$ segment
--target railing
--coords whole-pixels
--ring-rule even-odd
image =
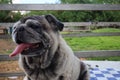
[[[116,56],[120,56],[120,50],[99,50],[95,51],[75,51],[74,53],[77,57],[81,58],[79,57],[83,58],[82,57],[84,58],[91,57],[105,57]],[[0,61],[6,61],[13,60],[17,60],[18,58],[18,56],[16,56],[12,58],[11,59],[8,55],[4,55],[0,54]]]
[[[75,32],[80,31],[91,31],[91,26],[98,27],[99,27],[99,26],[103,28],[107,26],[118,26],[119,30],[120,28],[120,22],[96,22],[98,23],[94,22],[63,22],[65,26],[65,28],[68,28],[72,26],[77,26],[82,27],[80,26],[84,27],[83,26],[87,28],[88,29],[80,30],[75,30],[71,29],[66,31],[71,32],[77,31]],[[92,33],[83,33],[77,34],[79,33],[75,34],[71,33],[73,34],[68,33],[70,34],[63,34],[64,37],[79,37],[94,36],[120,36],[120,32],[113,32],[115,33],[111,32],[99,33],[94,33],[96,32]],[[4,26],[6,28],[12,27],[14,23],[0,23],[0,26]],[[3,38],[4,39],[5,38],[9,38],[12,36],[8,35],[2,35],[1,34],[0,39]]]
[[[86,10],[90,11],[94,11],[98,10],[101,11],[105,10],[109,11],[110,10],[117,11],[119,10],[120,12],[120,5],[118,4],[114,5],[110,4],[0,4],[0,10],[27,10],[27,11],[32,10],[74,10],[78,11],[79,10],[86,11]],[[80,51],[74,52],[77,57],[96,57],[101,56],[99,57],[108,56],[120,56],[120,50],[102,50],[98,51]],[[116,25],[120,25],[120,22],[99,22],[95,23],[89,22],[64,22],[65,26],[85,26],[89,27],[94,25],[95,26],[104,26],[102,27],[107,26]],[[82,34],[84,33],[77,34],[79,33],[75,34],[77,33],[71,34],[65,34],[62,36],[66,37],[67,36],[72,37],[76,37],[93,36],[120,36],[120,33],[118,32],[116,33],[86,33]],[[0,73],[0,77],[15,76],[22,76],[25,74],[21,73]],[[8,55],[2,55],[1,53],[0,57],[0,61],[2,61],[17,60],[18,58],[18,56],[17,56],[13,58],[9,58]],[[12,23],[0,23],[0,25],[8,25],[7,28],[12,26],[14,24]]]
[[[14,10],[12,11],[17,10],[75,10],[73,11],[78,10],[91,10],[89,11],[93,10],[91,11],[98,10],[120,10],[120,5],[118,4],[113,4],[115,5],[111,4],[113,5],[109,4],[0,4],[0,10]]]

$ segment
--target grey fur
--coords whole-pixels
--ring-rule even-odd
[[[26,80],[89,80],[89,72],[87,66],[82,62],[74,55],[72,50],[66,43],[62,37],[59,32],[63,30],[64,25],[59,21],[52,15],[43,15],[41,16],[32,16],[24,18],[15,23],[13,31],[13,40],[18,44],[25,42],[23,43],[42,43],[43,49],[28,53],[26,55],[21,53],[19,57],[19,62],[20,66],[25,73],[26,75],[27,76],[23,79]]]

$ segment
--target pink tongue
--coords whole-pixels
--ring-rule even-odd
[[[9,56],[10,57],[16,56],[16,55],[21,53],[21,52],[27,48],[31,47],[32,45],[33,44],[23,43],[18,45],[17,46],[15,49]]]

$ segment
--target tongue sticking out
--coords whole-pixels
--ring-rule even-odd
[[[23,43],[18,45],[17,46],[15,49],[9,56],[10,57],[17,56],[15,55],[19,54],[24,50],[32,46],[34,44]]]

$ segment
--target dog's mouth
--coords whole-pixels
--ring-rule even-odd
[[[21,53],[22,55],[33,56],[40,55],[45,52],[48,47],[48,46],[49,45],[45,46],[47,44],[43,44],[42,42],[40,43],[24,43],[18,44],[14,50],[9,56],[12,57],[17,55]]]

